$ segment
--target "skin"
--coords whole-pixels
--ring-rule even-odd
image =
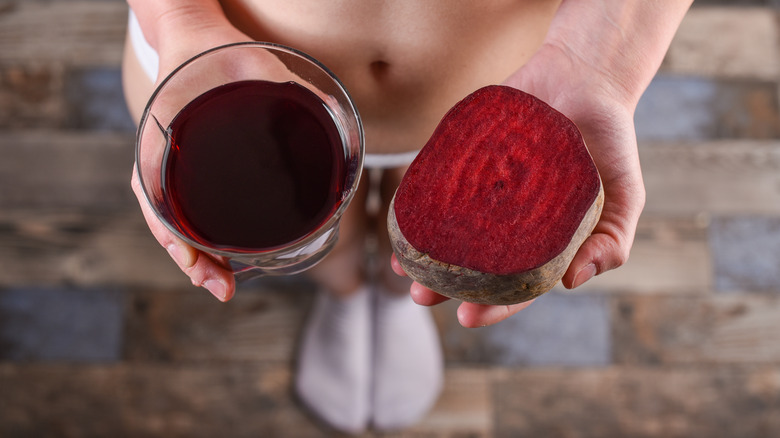
[[[635,105],[656,71],[690,1],[566,0],[562,1],[439,1],[392,4],[346,0],[334,2],[295,1],[280,3],[255,0],[129,0],[147,39],[160,55],[160,74],[155,83],[147,79],[130,50],[126,50],[123,72],[126,96],[131,112],[137,120],[155,85],[180,63],[203,50],[222,44],[255,39],[282,43],[308,53],[327,65],[344,83],[355,100],[365,125],[367,153],[402,152],[421,148],[445,112],[460,99],[483,85],[502,83],[537,95],[579,125],[603,179],[606,198],[601,220],[575,256],[561,282],[570,289],[626,262],[645,198],[633,124]],[[406,278],[390,251],[384,220],[389,201],[405,169],[386,169],[379,178],[380,208],[375,218],[366,211],[367,180],[343,219],[339,241],[334,251],[308,274],[333,292],[345,297],[365,282],[364,243],[369,231],[377,232],[381,257],[392,262],[382,264],[380,279],[389,290],[410,291],[417,304],[434,305],[446,299]],[[197,286],[204,286],[222,301],[231,299],[236,285],[225,261],[199,252],[178,240],[156,219],[143,199],[135,173],[131,183],[153,235]],[[497,323],[531,304],[527,302],[513,306],[488,306],[464,303],[458,308],[459,321],[467,328]]]

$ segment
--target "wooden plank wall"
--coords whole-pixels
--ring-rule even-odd
[[[640,152],[648,196],[630,261],[625,267],[596,279],[577,292],[556,291],[510,321],[491,328],[467,330],[457,326],[451,302],[435,309],[447,360],[447,386],[437,406],[418,426],[389,436],[700,437],[780,437],[780,171],[780,125],[777,86],[780,75],[778,11],[767,2],[697,2],[680,29],[660,73],[637,110]],[[149,234],[129,188],[134,132],[122,103],[119,69],[127,15],[126,4],[117,0],[22,0],[0,2],[0,436],[330,436],[329,432],[297,405],[290,391],[295,342],[315,286],[301,278],[263,280],[243,286],[235,300],[225,306],[189,284]]]

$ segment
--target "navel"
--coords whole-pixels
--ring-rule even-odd
[[[375,60],[369,64],[369,69],[372,76],[375,80],[380,81],[384,79],[387,75],[391,66],[388,62],[381,60]]]

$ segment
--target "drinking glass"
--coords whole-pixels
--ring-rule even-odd
[[[364,152],[364,138],[362,125],[357,109],[345,88],[332,72],[312,57],[297,50],[277,44],[258,42],[248,42],[220,46],[197,55],[181,65],[162,81],[151,97],[142,116],[136,138],[136,167],[145,198],[160,221],[181,240],[201,251],[229,259],[238,280],[267,275],[288,275],[306,270],[324,258],[332,249],[338,238],[339,221],[354,195],[362,172]],[[310,230],[302,237],[280,247],[247,251],[210,247],[194,240],[180,232],[176,217],[170,210],[164,185],[165,159],[171,143],[169,126],[178,113],[191,101],[209,90],[231,83],[245,80],[260,80],[274,82],[294,82],[309,89],[321,98],[330,113],[339,131],[347,172],[340,204],[320,226]]]

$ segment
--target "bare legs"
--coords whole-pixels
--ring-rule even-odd
[[[366,204],[369,192],[369,182],[365,172],[352,202],[342,217],[339,229],[339,238],[333,250],[318,264],[307,271],[307,275],[323,288],[340,297],[347,297],[359,289],[367,280],[367,269],[365,249],[366,236],[369,230],[369,217],[366,211]]]
[[[386,229],[386,220],[390,201],[406,169],[392,169],[384,172],[380,186],[382,202],[379,217],[377,234],[379,259],[377,277],[374,287],[375,295],[374,307],[373,384],[372,401],[374,426],[383,430],[399,429],[415,423],[427,413],[438,397],[443,381],[443,358],[437,330],[428,308],[414,304],[409,293],[411,282],[408,278],[395,275],[390,266],[390,258],[392,251]]]
[[[369,177],[362,181],[360,190],[342,221],[339,241],[331,254],[321,263],[310,270],[309,275],[322,287],[305,328],[299,352],[296,391],[304,403],[317,415],[332,426],[348,432],[358,433],[372,424],[379,429],[398,429],[416,422],[431,408],[439,393],[442,381],[442,358],[436,328],[427,309],[413,303],[408,294],[410,281],[394,274],[390,268],[391,249],[386,230],[387,207],[405,168],[383,171],[374,193],[369,193]],[[370,273],[369,230],[375,234],[375,271]],[[379,207],[374,218],[367,211],[369,196],[379,196]]]

